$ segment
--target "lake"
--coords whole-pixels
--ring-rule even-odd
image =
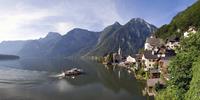
[[[135,79],[133,73],[129,74],[126,70],[118,67],[108,69],[103,65],[94,61],[85,60],[77,59],[35,59],[30,59],[26,59],[14,60],[8,60],[0,61],[0,100],[150,100],[154,99],[146,96],[142,96],[142,91],[145,85],[145,82],[141,81]],[[83,69],[86,74],[78,76],[73,79],[73,78],[58,79],[56,76],[58,74],[63,70],[72,68],[75,67]]]

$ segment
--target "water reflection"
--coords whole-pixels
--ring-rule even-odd
[[[86,100],[90,99],[95,100],[123,100],[121,99],[128,100],[146,100],[147,97],[142,96],[142,90],[144,82],[136,80],[133,76],[133,74],[129,74],[126,70],[116,67],[110,68],[112,67],[105,67],[101,64],[94,62],[86,60],[76,59],[22,59],[17,61],[0,61],[0,99],[13,100],[13,99],[18,100],[67,100],[65,99],[72,100]],[[74,79],[70,78],[63,79],[59,79],[51,76],[60,73],[64,69],[69,69],[73,67],[77,67],[82,69],[87,73],[84,75],[80,75]]]

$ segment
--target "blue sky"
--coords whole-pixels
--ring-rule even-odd
[[[124,25],[127,22],[132,18],[140,17],[146,20],[146,21],[159,27],[164,24],[169,23],[172,18],[179,12],[185,9],[189,6],[193,4],[196,0],[0,0],[0,41],[7,40],[19,40],[36,39],[44,36],[50,31],[54,31],[58,32],[62,34],[66,34],[70,30],[74,28],[82,28],[94,31],[100,31],[105,27],[117,21]]]

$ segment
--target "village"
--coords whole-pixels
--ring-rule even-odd
[[[138,53],[139,54],[130,55],[126,57],[123,57],[121,48],[119,47],[118,52],[108,54],[104,56],[103,60],[103,64],[122,67],[128,69],[128,71],[133,71],[136,78],[136,79],[145,80],[146,82],[146,86],[143,92],[144,95],[153,96],[155,96],[157,92],[157,89],[165,87],[167,81],[169,81],[171,77],[169,73],[168,72],[168,68],[170,61],[170,59],[174,57],[176,54],[178,48],[180,48],[180,38],[175,36],[169,38],[165,41],[153,35],[152,35],[146,39],[143,50]],[[186,38],[190,36],[190,34],[196,33],[196,31],[195,27],[190,26],[187,31],[183,33],[183,38]]]

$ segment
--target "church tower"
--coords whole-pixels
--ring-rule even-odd
[[[120,56],[122,56],[122,52],[120,47],[119,45],[118,54]]]

